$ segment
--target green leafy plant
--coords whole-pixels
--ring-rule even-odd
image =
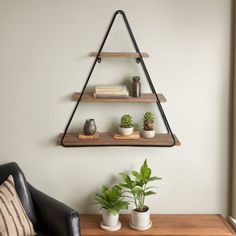
[[[137,125],[135,122],[134,124],[131,116],[132,115],[126,114],[122,116],[120,120],[120,127],[123,128],[129,128],[136,127]]]
[[[123,189],[124,188],[128,190],[126,191],[132,195],[126,197],[131,198],[134,200],[132,201],[135,205],[135,211],[142,212],[144,212],[148,210],[148,208],[145,204],[145,198],[148,196],[156,194],[157,193],[151,190],[152,189],[157,187],[153,186],[148,186],[148,183],[156,180],[160,180],[162,178],[154,176],[151,176],[151,170],[148,166],[147,164],[147,160],[146,159],[141,167],[139,172],[135,171],[132,171],[132,177],[131,177],[125,173],[120,173],[120,175],[122,179],[120,185]]]
[[[143,129],[146,130],[153,130],[154,116],[154,114],[150,112],[146,112],[144,115],[143,120]]]
[[[128,209],[128,204],[129,204],[126,200],[125,202],[122,189],[119,185],[115,185],[110,188],[106,186],[102,186],[100,193],[95,193],[92,197],[92,199],[95,204],[99,204],[101,206],[101,210],[102,208],[107,210],[113,215],[114,215],[118,214],[121,209]]]

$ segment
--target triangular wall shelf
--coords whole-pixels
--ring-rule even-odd
[[[172,147],[176,145],[180,145],[180,143],[176,136],[173,134],[161,104],[161,102],[166,102],[166,99],[163,94],[157,94],[144,62],[143,57],[150,57],[146,52],[141,53],[139,49],[125,14],[122,10],[117,10],[114,14],[103,41],[98,52],[93,52],[89,55],[95,57],[95,59],[81,93],[74,93],[72,100],[77,102],[67,124],[64,132],[58,136],[57,144],[61,145],[64,147],[72,147],[105,146],[137,146],[144,147],[142,146],[157,147]],[[78,134],[76,133],[69,133],[68,130],[75,113],[80,102],[86,102],[127,103],[156,103],[159,110],[167,131],[167,133],[163,134],[156,134],[155,138],[149,139],[141,138],[137,140],[117,140],[113,139],[113,134],[109,133],[100,133],[99,139],[93,140],[94,139],[89,140],[79,139]],[[95,67],[96,63],[100,63],[103,57],[128,58],[135,58],[137,62],[141,64],[151,89],[152,93],[143,93],[141,97],[137,98],[131,97],[123,99],[121,98],[117,99],[105,98],[96,98],[89,94],[85,93],[85,90]],[[125,52],[102,52],[102,50],[109,34],[115,19],[118,14],[122,15],[124,21],[133,44],[135,49],[135,53]]]

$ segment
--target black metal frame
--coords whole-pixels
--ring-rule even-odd
[[[82,98],[88,83],[97,62],[101,64],[101,58],[100,54],[103,48],[111,29],[115,19],[118,14],[121,14],[122,16],[133,44],[136,52],[139,54],[139,57],[135,59],[137,63],[141,63],[142,66],[146,77],[152,91],[155,95],[157,100],[157,105],[163,120],[168,133],[169,134],[170,134],[173,140],[173,143],[169,145],[129,145],[132,146],[142,146],[163,147],[170,147],[175,146],[176,142],[168,121],[166,117],[156,91],[150,77],[139,49],[131,29],[124,11],[120,10],[117,10],[114,14],[111,21],[109,26],[102,43],[100,47],[96,57],[89,73],[85,83],[81,92],[81,94],[76,104],[67,124],[64,132],[61,139],[61,145],[64,147],[83,147],[80,145],[77,146],[73,145],[74,146],[64,144],[63,142],[75,113],[80,102]],[[103,146],[101,145],[85,145],[88,146]],[[126,145],[113,145],[115,146],[128,146]]]

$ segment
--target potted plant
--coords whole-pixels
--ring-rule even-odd
[[[150,211],[149,207],[145,205],[145,201],[146,197],[152,195],[156,194],[155,192],[151,190],[151,189],[156,187],[153,186],[148,186],[149,182],[157,180],[160,180],[161,178],[155,176],[151,176],[151,170],[148,166],[147,164],[147,160],[145,160],[139,171],[140,172],[134,171],[132,171],[132,175],[131,177],[128,175],[124,173],[120,173],[122,180],[120,184],[121,187],[125,188],[130,195],[126,197],[131,198],[133,203],[135,204],[135,208],[132,210],[131,215],[130,227],[131,227],[137,230],[145,230],[150,228],[152,224],[150,220]]]
[[[153,127],[154,121],[154,116],[151,112],[147,112],[144,114],[143,121],[143,137],[146,138],[153,138],[155,135],[155,131]]]
[[[120,122],[120,133],[125,136],[127,136],[133,134],[134,127],[137,126],[133,121],[131,115],[127,114],[126,114],[122,116]]]
[[[102,212],[103,221],[100,223],[100,227],[103,229],[110,231],[115,231],[120,229],[121,225],[119,221],[119,213],[121,209],[128,209],[128,202],[124,200],[123,192],[121,187],[119,185],[115,185],[110,188],[106,186],[102,186],[100,193],[97,193],[92,196],[92,199],[95,204],[99,204],[101,208]]]

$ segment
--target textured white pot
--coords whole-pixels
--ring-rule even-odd
[[[119,130],[121,135],[127,136],[133,134],[133,129],[134,131],[133,127],[129,128],[124,128],[120,127]]]
[[[145,138],[147,138],[147,139],[155,137],[155,130],[143,130],[142,136]]]
[[[103,225],[110,227],[114,227],[114,226],[118,225],[119,215],[120,214],[114,215],[112,215],[108,210],[104,209],[102,209]]]
[[[145,212],[139,212],[132,210],[131,213],[131,225],[130,225],[131,227],[136,229],[139,230],[145,230],[149,228],[150,228],[151,224],[150,219],[150,211],[148,207],[148,210]]]

